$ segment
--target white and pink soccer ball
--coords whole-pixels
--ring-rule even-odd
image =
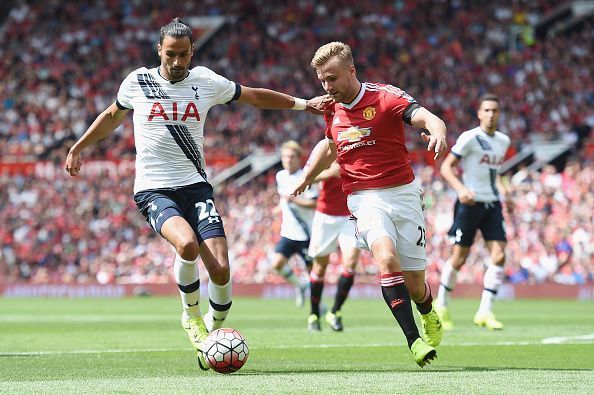
[[[248,358],[249,352],[248,346],[245,339],[237,330],[230,328],[221,328],[212,331],[205,340],[204,355],[206,361],[213,370],[219,373],[232,373],[238,370],[244,365]]]

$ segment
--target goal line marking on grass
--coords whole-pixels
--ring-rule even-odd
[[[487,343],[479,342],[444,343],[443,346],[453,346],[457,347],[472,346],[520,346],[543,345],[568,344],[575,344],[594,343],[594,333],[589,335],[554,337],[546,338],[541,341],[514,341],[491,342]],[[4,352],[0,351],[0,358],[5,357],[49,356],[56,355],[79,354],[97,354],[120,353],[164,352],[171,352],[192,351],[188,348],[161,348],[159,349],[112,349],[94,350],[44,351],[16,352],[8,351]],[[388,343],[356,344],[351,345],[338,343],[334,344],[309,344],[293,346],[284,345],[268,346],[261,346],[249,347],[252,349],[303,349],[326,348],[355,348],[378,347],[392,347],[405,346],[400,344]]]

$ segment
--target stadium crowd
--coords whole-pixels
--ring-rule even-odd
[[[41,179],[30,176],[0,176],[3,185],[9,185],[0,192],[0,220],[4,225],[0,230],[0,272],[5,281],[28,281],[32,283],[59,282],[141,283],[170,281],[174,254],[165,241],[155,236],[135,207],[130,195],[132,179],[128,177],[107,176],[100,174],[73,179],[61,175],[54,179]],[[569,163],[561,174],[549,165],[541,172],[528,172],[513,179],[515,211],[507,216],[507,231],[509,236],[507,274],[508,280],[515,283],[535,283],[549,281],[566,284],[581,284],[594,281],[594,237],[592,217],[594,210],[594,163],[583,167],[578,161]],[[228,189],[222,198],[217,201],[218,210],[223,216],[228,234],[234,281],[240,282],[281,282],[281,278],[271,271],[270,264],[280,225],[280,218],[274,214],[274,207],[279,202],[271,172],[246,187]],[[440,269],[450,253],[447,232],[451,223],[455,196],[431,166],[417,169],[425,189],[429,267],[428,274],[430,280],[437,281]],[[464,266],[458,280],[465,283],[480,282],[482,277],[483,249],[477,248],[469,260],[476,264]],[[358,281],[377,282],[376,267],[365,254],[358,270]],[[341,273],[338,265],[332,265],[328,275],[329,282]],[[332,254],[331,260],[338,263],[338,255]],[[298,266],[300,262],[296,260],[291,263]]]
[[[69,142],[80,136],[101,110],[114,100],[118,84],[129,71],[146,64],[156,66],[157,28],[178,15],[226,15],[232,18],[195,56],[195,64],[203,64],[241,84],[268,87],[308,98],[322,93],[308,62],[320,43],[340,39],[352,45],[363,80],[386,81],[400,86],[447,121],[451,143],[460,132],[475,125],[475,99],[488,90],[502,99],[501,130],[510,135],[515,151],[528,141],[591,135],[594,124],[594,70],[594,26],[590,24],[576,32],[545,39],[534,34],[535,21],[560,3],[552,0],[495,2],[370,1],[296,2],[272,7],[264,0],[182,2],[177,0],[142,2],[123,0],[45,2],[20,0],[0,22],[0,74],[0,155],[2,163],[48,161],[61,168]],[[84,173],[75,180],[61,174],[51,179],[0,173],[0,275],[3,281],[133,283],[171,281],[172,252],[145,223],[132,201],[132,176]],[[522,170],[513,177],[515,212],[508,217],[508,281],[579,283],[594,281],[592,215],[594,211],[593,160],[579,153],[561,173],[549,166],[538,172]],[[243,188],[227,187],[216,203],[225,220],[235,280],[245,282],[282,281],[268,269],[280,221],[272,213],[277,198],[271,172]],[[322,119],[294,111],[259,111],[234,104],[230,109],[214,108],[206,126],[205,159],[219,156],[240,159],[256,148],[274,151],[285,139],[296,139],[308,149],[321,138]],[[454,196],[431,166],[419,161],[417,172],[426,188],[430,279],[437,281],[440,268],[450,251],[445,235],[451,223]],[[85,160],[94,159],[134,159],[132,122],[129,116],[114,135],[85,154]],[[358,281],[376,281],[375,267],[365,254]],[[480,281],[481,265],[468,265],[458,278],[469,283]],[[410,150],[423,148],[420,138],[409,136]],[[479,264],[486,258],[478,253],[470,258]],[[336,267],[329,274],[330,280],[337,275]]]
[[[306,97],[323,93],[308,63],[320,43],[340,39],[353,46],[360,74],[367,80],[391,82],[402,87],[445,120],[451,133],[451,139],[474,123],[476,99],[487,90],[500,96],[505,113],[499,123],[519,149],[522,143],[534,138],[568,137],[594,126],[594,81],[591,66],[594,60],[592,23],[574,33],[546,39],[537,38],[533,27],[541,16],[560,4],[554,0],[496,2],[432,1],[370,1],[298,2],[271,7],[265,0],[183,2],[178,0],[141,2],[122,0],[45,2],[40,0],[17,1],[0,28],[2,42],[0,68],[4,83],[0,85],[0,153],[4,161],[47,159],[62,161],[64,142],[81,135],[97,113],[113,101],[120,82],[128,72],[143,65],[156,65],[155,44],[158,40],[158,27],[177,15],[228,15],[231,20],[195,55],[195,63],[202,64],[242,84],[268,87]],[[274,149],[289,138],[305,142],[316,142],[320,133],[320,120],[307,115],[287,112],[263,112],[235,105],[232,111],[214,109],[210,122],[205,149],[211,157],[219,154],[242,158],[256,147]],[[131,120],[127,119],[117,136],[95,150],[94,156],[104,158],[130,157],[133,153]],[[422,142],[410,139],[411,147]]]

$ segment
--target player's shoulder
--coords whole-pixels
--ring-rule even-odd
[[[277,180],[281,180],[285,178],[287,178],[286,177],[288,173],[284,168],[276,173],[276,178]]]
[[[218,74],[214,71],[204,66],[196,66],[190,70],[190,73],[189,78],[191,79],[195,79],[212,80],[217,78],[221,78],[221,75]]]
[[[405,91],[397,86],[391,84],[372,82],[365,82],[364,85],[366,92],[373,93],[381,94],[387,96],[391,96],[400,97],[404,95]]]
[[[137,75],[150,73],[150,70],[146,67],[143,66],[129,72],[127,76],[126,75],[126,79],[137,79]]]
[[[377,96],[382,101],[392,103],[390,102],[398,103],[407,102],[411,104],[418,102],[403,89],[395,85],[391,84],[366,82],[364,86],[366,95],[371,96]]]
[[[495,132],[495,137],[500,140],[508,144],[512,141],[511,140],[509,136],[502,132],[498,131]]]
[[[479,126],[474,128],[470,129],[462,132],[459,136],[459,138],[464,138],[469,139],[481,134],[483,132],[482,131]]]
[[[462,132],[458,137],[457,140],[457,144],[460,144],[465,145],[470,142],[475,140],[475,137],[481,134],[481,130],[480,127],[476,127]]]

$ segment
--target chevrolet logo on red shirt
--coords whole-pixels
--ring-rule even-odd
[[[337,141],[343,141],[348,140],[348,142],[356,142],[360,141],[364,137],[368,137],[371,133],[371,128],[360,128],[356,126],[352,126],[344,132],[338,132]]]

